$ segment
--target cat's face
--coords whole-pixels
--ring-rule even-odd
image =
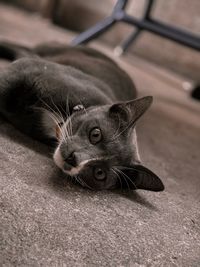
[[[139,188],[157,191],[163,190],[163,184],[157,176],[141,165],[137,150],[137,144],[136,135],[134,127],[136,121],[145,111],[149,106],[151,102],[151,97],[144,98],[133,101],[115,104],[111,106],[107,105],[96,108],[82,109],[73,113],[71,117],[58,129],[58,134],[59,144],[54,154],[54,160],[58,167],[64,172],[73,177],[84,186],[93,189],[99,190],[116,188],[118,187],[135,189]]]

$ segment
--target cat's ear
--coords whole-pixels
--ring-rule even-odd
[[[133,124],[141,117],[150,106],[153,100],[153,97],[151,96],[145,96],[147,97],[139,98],[134,100],[117,103],[113,104],[109,109],[109,115],[114,118],[119,118],[120,120],[123,124],[127,124],[131,126]]]
[[[127,167],[123,167],[119,168],[121,187],[128,189],[128,188],[136,190],[136,189],[140,189],[152,191],[163,191],[164,189],[164,185],[161,180],[157,175],[147,168],[141,165],[133,165],[135,166]]]

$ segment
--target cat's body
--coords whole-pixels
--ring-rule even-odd
[[[32,137],[56,147],[54,155],[54,162],[67,174],[75,177],[84,186],[95,189],[106,189],[121,186],[121,187],[140,188],[158,191],[163,189],[162,183],[157,176],[141,165],[138,153],[136,135],[134,126],[136,121],[145,111],[151,103],[151,96],[133,101],[136,97],[136,91],[132,81],[126,73],[115,63],[106,56],[95,50],[83,47],[67,47],[59,45],[42,45],[31,50],[13,44],[1,43],[0,48],[0,56],[12,60],[19,58],[0,74],[0,113],[4,116],[19,129]]]

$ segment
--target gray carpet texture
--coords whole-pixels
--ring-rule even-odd
[[[154,103],[148,113],[144,115],[137,127],[140,153],[144,163],[161,177],[166,187],[165,191],[157,193],[139,190],[128,192],[112,191],[93,192],[82,188],[70,182],[57,168],[53,162],[50,150],[44,145],[25,136],[0,117],[0,207],[0,265],[5,267],[14,266],[45,266],[49,267],[66,266],[154,266],[173,266],[196,267],[200,266],[200,117],[200,103],[190,99],[187,93],[181,89],[182,80],[159,71],[153,71],[154,67],[141,63],[137,58],[133,60],[129,57],[121,59],[119,64],[126,69],[134,80],[139,90],[140,95],[154,95]],[[16,9],[2,5],[0,13],[0,39],[21,41],[25,44],[37,43],[58,37],[61,42],[68,33],[53,26],[49,26],[51,30],[46,29],[48,23],[39,20],[31,26],[32,16]],[[37,27],[41,22],[41,26],[35,33],[28,31],[30,27]],[[14,20],[12,16],[17,16],[18,20]],[[0,65],[4,69],[5,63]]]

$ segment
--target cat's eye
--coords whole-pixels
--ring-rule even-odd
[[[102,137],[102,134],[100,129],[98,128],[94,128],[90,131],[89,135],[89,139],[92,144],[96,144],[101,141]]]
[[[95,168],[94,171],[94,175],[95,179],[100,180],[104,180],[106,178],[106,174],[105,171],[100,168]]]

